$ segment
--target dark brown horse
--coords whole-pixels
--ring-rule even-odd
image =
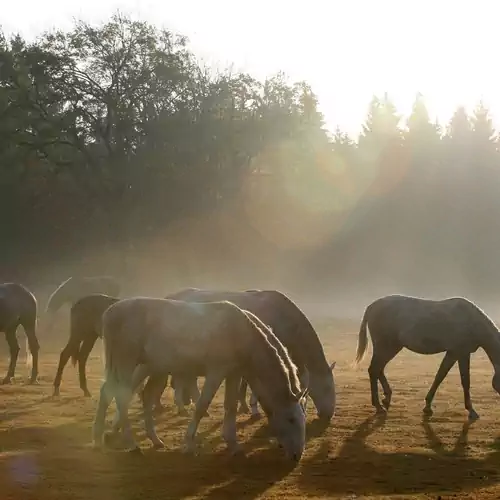
[[[425,399],[424,415],[432,415],[432,402],[438,388],[454,364],[458,362],[466,409],[470,420],[480,418],[472,406],[470,394],[470,355],[480,347],[485,351],[495,370],[492,382],[495,392],[500,393],[500,332],[490,318],[477,306],[466,298],[457,297],[440,300],[434,300],[398,295],[392,295],[377,299],[366,308],[360,327],[356,363],[362,360],[368,344],[367,327],[369,328],[373,346],[373,354],[368,370],[370,381],[372,405],[376,408],[377,413],[383,413],[390,407],[392,390],[384,373],[385,367],[404,347],[416,353],[428,355],[442,352],[446,353]],[[384,394],[384,398],[381,405],[378,393],[378,381],[380,381]]]
[[[86,373],[86,362],[100,334],[100,327],[102,315],[107,308],[119,300],[118,298],[103,294],[92,294],[84,297],[76,301],[71,308],[70,313],[70,334],[68,342],[61,353],[56,375],[54,382],[54,396],[58,396],[60,391],[60,387],[63,371],[71,356],[73,367],[78,361],[78,367],[80,387],[87,397],[91,396],[87,386]]]
[[[34,295],[24,286],[16,283],[4,283],[0,285],[0,331],[4,332],[9,346],[10,354],[10,361],[7,373],[2,382],[4,384],[9,384],[14,376],[19,352],[20,348],[16,336],[17,328],[21,325],[25,331],[26,339],[26,351],[27,355],[26,362],[27,365],[31,364],[31,372],[30,383],[36,383],[38,375],[38,360],[39,344],[36,333],[37,319],[37,301]]]

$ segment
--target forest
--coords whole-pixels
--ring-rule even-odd
[[[404,120],[387,95],[373,96],[359,137],[352,137],[341,130],[327,131],[315,91],[305,82],[290,82],[282,72],[261,81],[233,70],[215,71],[199,62],[185,37],[118,14],[99,26],[77,21],[71,31],[52,30],[33,41],[0,35],[0,273],[3,281],[16,280],[53,286],[70,275],[107,273],[123,277],[135,289],[145,286],[163,293],[180,286],[276,287],[313,296],[335,293],[355,294],[363,288],[371,293],[445,294],[496,297],[500,281],[499,192],[500,168],[499,143],[488,109],[481,101],[472,111],[459,106],[448,124],[434,123],[425,107],[425,96],[416,95],[411,116]]]

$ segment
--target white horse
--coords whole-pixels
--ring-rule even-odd
[[[279,442],[288,457],[296,462],[301,459],[305,445],[305,415],[301,405],[306,394],[301,390],[296,368],[283,346],[267,326],[255,316],[245,312],[230,302],[192,303],[163,299],[138,297],[119,301],[108,308],[102,316],[102,332],[105,354],[105,381],[102,386],[93,429],[94,446],[99,447],[102,443],[106,411],[114,396],[126,444],[134,451],[139,449],[133,437],[128,417],[128,406],[137,383],[148,376],[160,379],[168,372],[181,376],[192,374],[205,376],[205,382],[192,419],[186,431],[184,450],[190,452],[195,448],[194,438],[200,421],[221,384],[225,379],[224,418],[222,434],[230,452],[237,452],[236,423],[239,384],[243,375],[257,395]],[[156,447],[162,447],[163,443],[155,432],[152,412],[153,396],[149,390],[144,392],[144,416],[146,433]]]

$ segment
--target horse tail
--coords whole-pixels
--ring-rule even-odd
[[[33,357],[29,346],[29,342],[27,336],[26,339],[26,359],[25,363],[26,363],[27,370],[31,370],[33,366]]]
[[[367,307],[361,322],[358,340],[357,347],[355,362],[356,365],[360,363],[364,356],[367,349],[368,343],[367,327],[369,307]]]
[[[25,364],[28,371],[33,369],[33,356],[30,347],[28,335],[25,335],[25,339],[26,357]],[[36,333],[38,329],[38,319],[35,311],[34,316],[34,326],[32,335],[33,334],[34,334],[36,339]],[[25,332],[26,334],[26,329]]]
[[[103,373],[106,373],[106,351],[103,338],[101,335],[100,339],[101,343],[101,358],[103,369]]]

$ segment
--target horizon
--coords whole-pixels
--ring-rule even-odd
[[[231,9],[228,0],[217,0],[208,5],[196,0],[179,4],[149,0],[140,4],[138,0],[86,1],[84,14],[81,7],[68,5],[60,0],[48,0],[42,5],[31,0],[26,4],[11,4],[3,13],[2,29],[8,37],[17,32],[29,41],[52,29],[70,30],[77,19],[96,24],[105,22],[116,12],[139,19],[188,37],[189,46],[196,56],[213,66],[244,71],[261,80],[282,70],[291,81],[305,80],[318,97],[320,110],[324,116],[326,129],[333,133],[337,127],[357,140],[372,97],[387,94],[402,116],[400,126],[404,125],[417,94],[422,93],[431,119],[444,127],[459,106],[464,106],[469,114],[481,100],[489,110],[495,127],[500,125],[500,99],[496,96],[500,78],[490,61],[495,60],[495,46],[493,37],[495,4],[490,0],[464,2],[460,7],[445,0],[434,6],[429,0],[405,2],[405,8],[393,0],[384,0],[374,6],[365,1],[337,2],[327,7],[317,0],[309,2],[307,11],[293,11],[288,5],[287,22],[280,24],[280,8],[287,5],[281,0],[270,3],[254,0],[252,11],[245,11],[246,25],[241,24],[241,14]],[[349,50],[334,52],[331,47],[345,45]],[[439,50],[439,45],[451,41],[453,46]],[[257,26],[259,39],[250,39]],[[261,14],[264,5],[267,11],[264,18]],[[449,23],[450,11],[454,21]],[[325,64],[329,57],[332,65]]]

